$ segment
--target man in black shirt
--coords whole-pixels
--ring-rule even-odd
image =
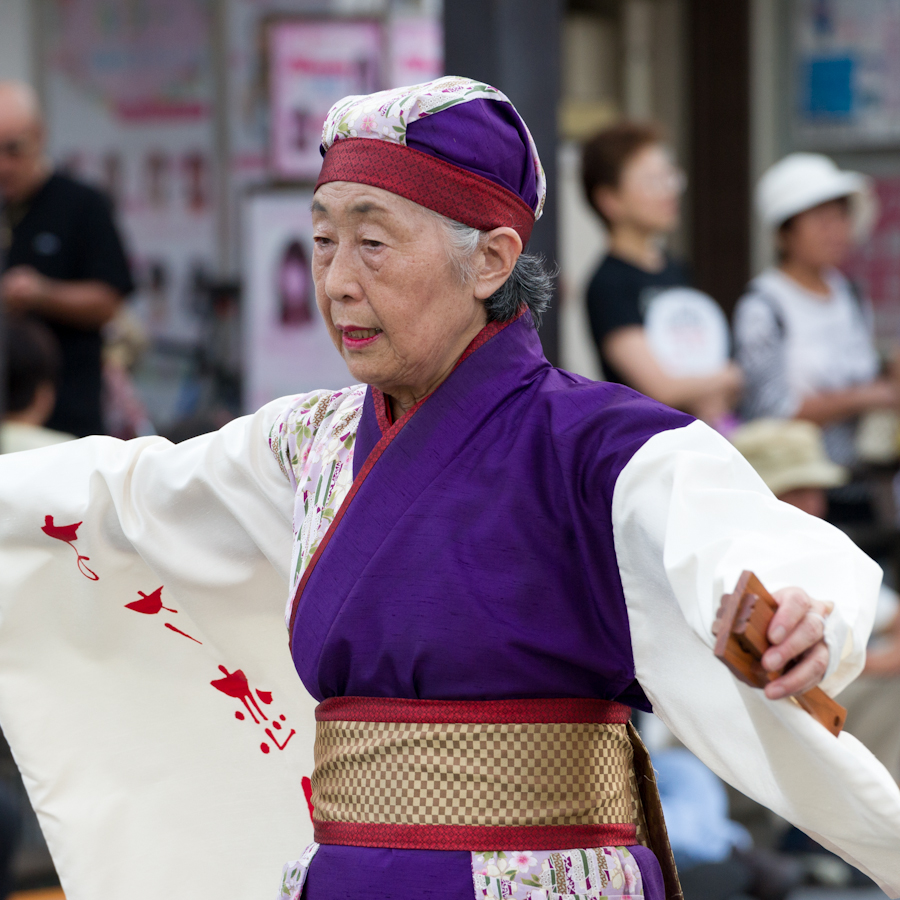
[[[30,315],[45,322],[55,334],[62,350],[63,364],[56,406],[47,427],[81,436],[104,432],[101,410],[101,328],[115,315],[124,297],[134,288],[122,243],[114,225],[109,204],[100,192],[52,170],[45,153],[45,135],[39,107],[32,89],[15,82],[0,82],[0,197],[3,201],[0,240],[5,272],[0,279],[0,298],[8,315]]]

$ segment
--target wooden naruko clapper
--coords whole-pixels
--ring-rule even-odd
[[[736,677],[753,688],[764,688],[766,684],[783,674],[784,670],[769,672],[762,667],[761,658],[771,644],[767,637],[768,627],[779,605],[752,572],[744,570],[733,593],[724,595],[712,630],[716,638],[715,655],[724,662]],[[847,711],[816,686],[805,693],[791,698],[833,734],[837,735],[842,731]]]

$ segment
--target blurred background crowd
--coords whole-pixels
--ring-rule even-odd
[[[15,452],[95,433],[188,439],[285,393],[345,385],[346,372],[317,316],[309,269],[311,238],[307,213],[320,160],[319,133],[327,109],[338,98],[457,73],[482,79],[505,91],[531,126],[549,178],[548,205],[530,243],[557,265],[557,301],[541,332],[550,361],[589,377],[620,382],[702,419],[735,443],[776,496],[842,528],[885,567],[886,576],[865,674],[840,697],[849,710],[847,725],[900,780],[900,439],[900,0],[320,0],[0,0],[0,298],[4,323],[1,450]],[[875,890],[836,858],[721,783],[650,716],[640,723],[652,748],[687,899],[751,896],[772,900],[806,891]],[[1,891],[53,884],[52,869],[8,752],[0,761],[0,870],[9,869]]]

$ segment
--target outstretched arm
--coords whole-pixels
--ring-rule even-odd
[[[270,887],[272,875],[311,838],[308,818],[297,815],[300,780],[312,767],[312,701],[293,671],[283,621],[292,543],[293,487],[269,447],[269,428],[291,401],[281,401],[212,433],[175,446],[158,437],[127,442],[97,436],[51,448],[0,457],[0,718],[48,841],[67,896],[193,899],[210,890],[222,895],[257,896]],[[195,864],[214,845],[216,866]],[[179,839],[172,842],[171,822],[178,822]],[[138,885],[133,872],[144,870]]]
[[[652,436],[624,468],[615,487],[613,514],[617,557],[628,610],[637,678],[660,717],[676,736],[719,776],[785,818],[874,877],[893,896],[900,895],[900,791],[886,770],[848,733],[836,738],[788,699],[774,700],[738,681],[713,653],[712,625],[722,594],[733,590],[742,571],[750,568],[771,591],[800,586],[813,599],[834,605],[823,632],[829,658],[821,687],[833,696],[861,671],[881,574],[879,568],[833,527],[777,500],[734,448],[700,422]],[[809,619],[804,600],[796,611],[798,623]],[[813,629],[802,641],[818,643]]]

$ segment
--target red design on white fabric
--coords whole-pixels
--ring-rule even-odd
[[[265,732],[270,739],[277,746],[279,750],[283,750],[296,732],[292,729],[285,739],[283,744],[279,743],[278,739],[273,734],[271,729],[267,728],[266,727]],[[273,727],[278,728],[282,728],[279,722],[273,722]]]
[[[164,606],[161,597],[163,586],[161,586],[149,594],[139,590],[140,599],[124,605],[126,608],[145,615],[155,615],[164,610],[171,613],[177,614],[178,610]],[[201,645],[202,642],[167,622],[164,627]]]
[[[190,635],[167,622],[165,623],[165,627],[170,630],[187,638],[190,640],[202,645],[202,642],[198,640]]]
[[[225,666],[219,665],[219,669],[225,677],[209,682],[212,686],[225,695],[240,701],[256,725],[260,725],[263,721],[270,723],[270,727],[265,727],[265,732],[270,741],[280,750],[284,749],[295,734],[293,728],[281,744],[273,732],[284,729],[285,715],[280,715],[270,721],[257,702],[245,673],[240,668],[230,673]],[[271,692],[256,690],[256,695],[263,704],[270,705],[273,699]],[[271,749],[265,741],[260,744],[261,753],[268,754]],[[235,714],[235,718],[243,722],[246,717],[239,709]]]
[[[230,674],[225,666],[219,665],[219,669],[226,677],[214,680],[210,684],[221,692],[233,698],[240,700],[250,714],[256,724],[260,723],[256,717],[256,712],[264,720],[269,721],[256,702],[249,685],[246,675],[239,669]]]
[[[82,523],[81,521],[70,525],[56,526],[52,515],[45,515],[45,525],[40,529],[48,536],[68,544],[76,553],[78,570],[89,580],[98,581],[100,577],[85,564],[91,558],[80,554],[73,544],[77,539],[77,530]]]
[[[312,790],[311,779],[307,776],[303,776],[301,779],[301,785],[308,808],[311,822],[314,818],[314,806],[312,800]]]
[[[158,614],[162,609],[174,613],[178,611],[164,606],[161,597],[163,586],[161,586],[150,594],[146,594],[142,591],[137,591],[141,599],[125,605],[127,608],[143,614]]]

